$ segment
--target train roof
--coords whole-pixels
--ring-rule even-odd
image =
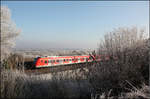
[[[69,56],[39,56],[40,58],[44,58],[55,57],[69,57]],[[75,56],[89,56],[87,55],[72,55]],[[73,56],[70,56],[70,58],[71,57]]]

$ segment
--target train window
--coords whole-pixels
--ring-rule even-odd
[[[59,62],[59,60],[56,61]]]
[[[43,60],[40,61],[43,63]]]
[[[55,63],[55,60],[53,60],[53,63]]]
[[[88,61],[88,58],[86,58],[86,61]]]
[[[69,61],[68,58],[67,61]]]
[[[89,60],[92,60],[92,57],[89,57]]]
[[[51,63],[51,60],[49,60],[49,63]]]
[[[65,63],[65,58],[64,61]]]
[[[82,61],[84,61],[84,58],[79,59]]]
[[[45,60],[45,63],[47,63],[47,60]]]
[[[70,60],[71,62],[71,59]]]

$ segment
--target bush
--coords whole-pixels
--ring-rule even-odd
[[[107,56],[109,56],[109,60],[106,60],[102,62],[98,63],[94,65],[89,68],[89,72],[86,73],[87,77],[93,88],[93,92],[99,92],[101,93],[106,92],[106,93],[110,91],[111,88],[112,90],[112,95],[117,95],[121,92],[129,91],[125,89],[131,87],[125,82],[127,81],[131,82],[134,86],[138,86],[143,83],[149,84],[148,83],[149,79],[148,78],[149,72],[148,68],[149,64],[148,58],[149,50],[148,45],[148,41],[144,36],[144,32],[143,30],[139,30],[135,27],[131,27],[133,28],[119,28],[110,33],[106,34],[104,39],[100,44],[99,50],[98,53],[99,55],[103,54]],[[112,58],[115,57],[116,59]]]

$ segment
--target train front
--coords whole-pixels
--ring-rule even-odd
[[[38,58],[34,58],[33,66],[31,67],[36,68],[38,65],[38,63],[41,57],[36,57]]]

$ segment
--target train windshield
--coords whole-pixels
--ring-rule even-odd
[[[33,62],[35,65],[36,62],[40,57],[37,57],[36,59],[35,57]]]

